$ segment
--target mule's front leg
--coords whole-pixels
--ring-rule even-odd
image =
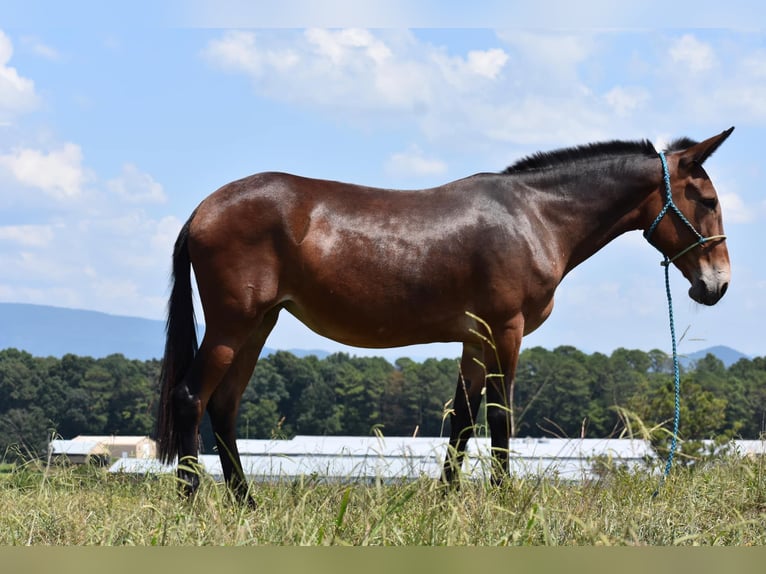
[[[505,326],[496,336],[495,341],[496,347],[491,355],[485,357],[488,368],[487,379],[487,420],[491,437],[491,481],[493,485],[499,485],[510,475],[509,460],[509,440],[514,433],[513,404],[513,381],[517,364],[523,329],[523,318],[518,318]]]
[[[487,420],[491,437],[491,481],[493,485],[500,485],[509,475],[509,442],[511,435],[511,419],[510,384],[505,384],[505,376],[491,377],[487,383]]]
[[[463,351],[452,412],[450,414],[450,440],[443,467],[442,480],[447,483],[453,483],[460,471],[468,441],[473,436],[475,423],[482,397],[481,391],[484,385],[484,372],[478,361],[482,352],[481,346],[465,344]]]

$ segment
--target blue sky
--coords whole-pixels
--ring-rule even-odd
[[[484,11],[467,9],[463,3],[329,2],[327,11],[316,11],[316,3],[287,0],[278,11],[230,0],[225,2],[168,2],[140,10],[107,11],[92,1],[52,5],[11,1],[0,26],[0,301],[38,303],[159,319],[164,316],[171,245],[181,225],[198,202],[224,183],[258,171],[277,170],[385,187],[418,188],[439,184],[481,171],[496,171],[531,152],[606,139],[649,139],[659,143],[683,134],[701,140],[734,125],[737,130],[705,166],[721,196],[732,264],[732,284],[725,298],[714,308],[702,308],[686,297],[688,284],[676,270],[671,274],[682,353],[721,343],[755,356],[766,354],[762,333],[766,315],[763,240],[758,233],[766,223],[763,150],[766,122],[766,32],[749,24],[764,20],[763,7],[744,13],[712,7],[687,17],[675,3],[666,22],[657,26],[653,3],[630,9],[593,1],[572,14],[565,2],[538,3],[535,13],[521,3],[486,2]],[[573,345],[587,351],[609,352],[617,347],[670,350],[660,255],[637,232],[618,239],[568,276],[558,290],[554,314],[524,345]],[[284,314],[267,345],[278,348],[348,349],[317,337]],[[440,345],[414,349],[352,352],[388,356],[457,356],[458,345]]]

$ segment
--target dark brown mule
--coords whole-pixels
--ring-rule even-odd
[[[451,423],[450,449],[444,464],[444,478],[451,482],[459,469],[485,387],[496,481],[508,473],[509,395],[522,337],[539,327],[552,311],[555,288],[569,271],[625,231],[649,228],[665,204],[662,162],[650,142],[606,142],[534,155],[497,174],[479,174],[435,188],[417,191],[393,191],[277,173],[262,173],[225,185],[202,202],[183,227],[175,245],[158,432],[160,458],[195,463],[198,452],[198,430],[203,411],[209,412],[226,480],[240,498],[249,498],[236,444],[236,419],[239,403],[266,339],[284,308],[319,334],[352,346],[379,348],[449,340],[464,343]],[[723,234],[721,211],[713,185],[701,165],[731,133],[733,128],[698,144],[684,138],[668,146],[667,159],[674,203],[698,232],[707,237]],[[691,283],[689,294],[696,301],[710,306],[724,296],[731,272],[726,244],[718,238],[685,252],[673,262]],[[692,229],[670,212],[652,230],[651,243],[670,257],[698,240]],[[206,323],[205,337],[197,350],[189,266],[194,269]],[[487,332],[470,314],[482,318],[491,330],[497,351],[475,334]],[[191,493],[197,488],[197,476],[181,467],[179,473]]]

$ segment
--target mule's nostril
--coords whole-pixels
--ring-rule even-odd
[[[723,284],[720,291],[720,295],[722,298],[725,294],[728,288],[729,283],[727,282]]]

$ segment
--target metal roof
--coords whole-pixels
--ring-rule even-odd
[[[147,441],[153,441],[150,437],[143,435],[79,435],[70,440],[75,441],[91,442],[95,441],[110,445],[135,445]]]
[[[407,480],[425,476],[438,479],[447,447],[447,439],[426,437],[332,437],[299,435],[290,440],[238,440],[243,469],[252,480],[292,480],[297,477],[308,476],[337,481]],[[624,439],[568,439],[522,438],[509,441],[511,473],[518,476],[555,476],[568,480],[580,480],[595,477],[594,461],[600,458],[610,459],[616,464],[634,468],[644,465],[654,454],[648,441]],[[464,470],[471,478],[486,478],[489,474],[490,440],[481,436],[469,442]],[[174,472],[176,465],[165,465],[154,459],[121,458],[112,465],[110,472],[149,474]],[[743,455],[766,454],[766,441],[740,441],[731,442],[734,452]],[[222,477],[221,464],[217,454],[199,456],[199,462],[206,472],[217,479]]]
[[[291,440],[237,440],[237,446],[241,455],[260,455],[277,453],[287,455],[341,455],[356,456],[369,455],[392,456],[400,455],[419,456],[428,456],[437,450],[446,448],[447,438],[430,437],[322,436],[297,435]]]
[[[765,455],[766,453],[766,440],[736,440],[731,442],[733,443],[734,452],[742,456]]]
[[[101,442],[96,440],[70,440],[56,439],[49,442],[49,451],[53,456],[74,455],[79,455],[86,456],[91,455],[108,454],[107,450]]]
[[[97,455],[116,456],[115,451],[122,450],[124,455],[132,449],[146,458],[154,456],[154,440],[147,436],[99,435],[80,435],[70,440],[58,439],[49,441],[49,452],[54,456],[82,456]]]
[[[312,476],[329,480],[390,480],[413,479],[423,476],[438,478],[447,448],[447,438],[417,437],[389,437],[311,436],[299,435],[290,440],[238,440],[243,469],[250,478],[256,480],[292,479],[301,476]],[[637,466],[643,464],[646,458],[652,456],[651,447],[644,441],[621,439],[512,439],[509,445],[511,453],[511,472],[518,475],[553,475],[572,480],[580,480],[593,476],[594,457],[606,457],[622,464]],[[486,477],[489,472],[490,441],[486,437],[470,441],[464,470],[473,478]],[[174,467],[123,457],[110,468],[111,472],[159,473],[172,471]],[[208,474],[220,479],[222,473],[218,455],[200,455],[199,462]]]

